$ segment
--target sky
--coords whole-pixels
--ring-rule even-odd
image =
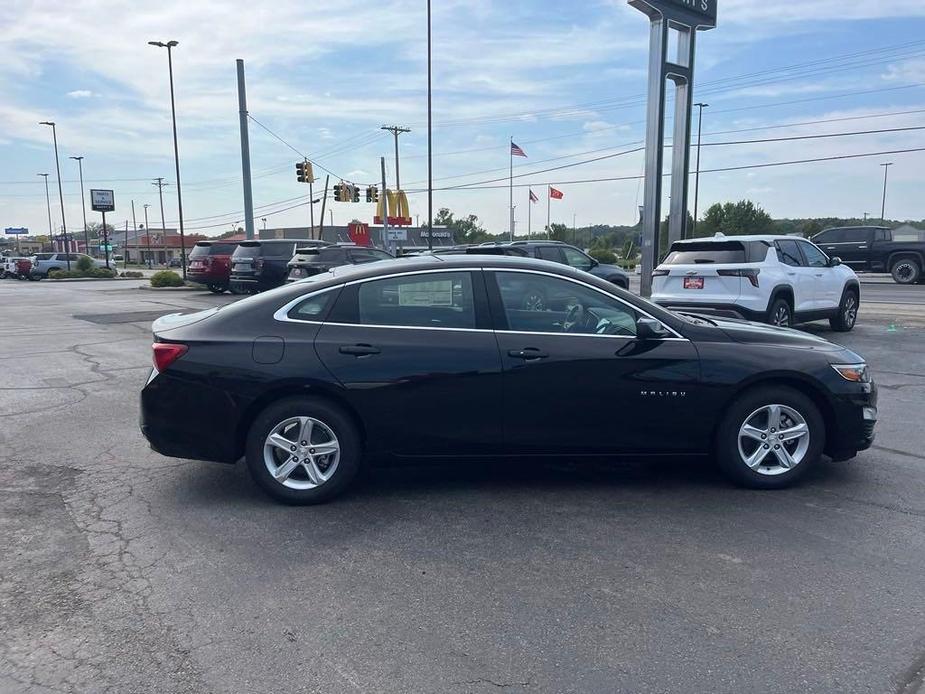
[[[83,156],[85,188],[113,188],[118,209],[106,219],[118,227],[131,219],[131,201],[140,225],[146,203],[152,227],[161,225],[154,177],[164,177],[166,225],[178,222],[166,50],[147,45],[148,40],[179,40],[173,54],[185,227],[212,236],[244,224],[235,58],[245,59],[256,226],[305,226],[309,218],[308,187],[295,181],[295,163],[305,155],[315,163],[316,176],[367,184],[380,181],[380,156],[385,156],[389,186],[394,186],[393,139],[379,127],[394,124],[412,128],[400,137],[402,187],[408,191],[412,216],[427,217],[426,6],[423,0],[321,3],[287,0],[162,0],[127,4],[113,0],[8,0],[0,5],[0,227],[23,226],[45,234],[48,224],[42,173],[48,172],[54,225],[61,225],[51,131],[38,121],[56,121],[67,226],[70,232],[82,229],[80,189],[74,156]],[[710,103],[704,111],[699,211],[716,202],[750,198],[775,217],[880,215],[884,162],[891,161],[887,218],[925,219],[925,151],[726,171],[716,169],[925,147],[925,3],[920,0],[837,1],[719,0],[718,27],[698,34],[694,100]],[[633,224],[642,198],[644,120],[648,34],[647,18],[622,0],[564,3],[545,0],[433,0],[433,205],[461,215],[476,214],[492,233],[508,230],[508,142],[512,138],[529,156],[514,160],[517,233],[540,230],[546,221],[546,185],[553,185],[565,194],[550,205],[553,223]],[[372,221],[373,205],[329,202],[326,222]],[[524,185],[532,185],[541,202],[530,206]]]

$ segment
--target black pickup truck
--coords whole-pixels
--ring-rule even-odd
[[[844,263],[856,271],[889,272],[898,284],[912,284],[925,280],[925,231],[919,233],[899,234],[887,227],[875,226],[854,226],[827,229],[813,236],[811,240],[830,256],[837,256]]]

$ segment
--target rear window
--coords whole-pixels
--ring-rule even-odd
[[[752,262],[759,262],[765,259],[768,247],[764,242],[749,242],[730,241],[726,242],[700,242],[677,244],[673,245],[663,264],[674,265],[701,264],[730,264]]]
[[[243,243],[239,244],[233,253],[234,257],[251,258],[260,257],[263,253],[263,246],[259,243],[252,242],[250,243]]]
[[[237,247],[237,243],[197,243],[190,252],[189,257],[192,258],[210,255],[230,255],[234,253]]]

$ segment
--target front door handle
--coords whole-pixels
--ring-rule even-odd
[[[359,357],[379,354],[381,350],[377,347],[366,344],[356,344],[354,345],[344,345],[339,347],[339,353],[347,355],[353,355]]]
[[[527,361],[549,358],[549,354],[538,349],[534,348],[526,348],[521,350],[509,350],[507,354],[511,357],[523,359]]]

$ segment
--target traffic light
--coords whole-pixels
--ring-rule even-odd
[[[355,203],[359,203],[360,201],[359,187],[356,185],[351,185],[352,194],[351,201]]]
[[[297,181],[301,183],[310,183],[314,181],[313,169],[311,163],[307,161],[303,161],[296,164]]]
[[[377,203],[379,199],[379,195],[377,186],[373,185],[369,185],[366,190],[366,201],[369,203]]]
[[[333,188],[334,194],[334,201],[342,201],[343,197],[342,192],[343,187],[342,184],[335,184]]]

